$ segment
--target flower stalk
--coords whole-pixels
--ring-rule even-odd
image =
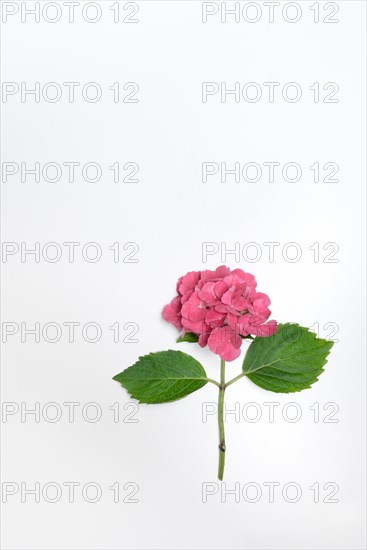
[[[219,390],[218,407],[218,415],[219,437],[219,459],[218,476],[219,480],[223,480],[225,461],[225,454],[226,450],[225,441],[225,435],[223,415],[224,406],[225,382],[225,361],[221,359],[221,373]]]

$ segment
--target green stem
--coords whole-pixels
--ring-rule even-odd
[[[221,379],[219,388],[218,411],[219,438],[219,459],[218,476],[219,480],[223,480],[224,467],[225,463],[225,453],[226,449],[225,442],[225,435],[223,417],[224,400],[225,384],[225,361],[221,360]]]
[[[206,378],[207,381],[214,384],[215,385],[219,388],[220,388],[220,384],[216,381],[212,379],[208,378]]]
[[[225,387],[227,387],[243,377],[246,376],[246,373],[243,372],[225,384]]]

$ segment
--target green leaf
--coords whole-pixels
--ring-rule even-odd
[[[256,337],[249,347],[243,362],[243,371],[253,383],[267,390],[283,393],[297,392],[308,388],[318,380],[318,376],[324,371],[323,367],[327,361],[327,357],[334,342],[318,338],[307,328],[291,323],[278,325],[277,333],[269,337]]]
[[[150,354],[140,357],[135,364],[114,377],[113,379],[119,382],[131,395],[141,403],[160,403],[173,401],[184,397],[206,385],[208,381],[205,371],[201,364],[195,359],[189,355],[180,351],[169,350]]]
[[[198,342],[199,338],[196,334],[189,332],[188,332],[184,335],[179,337],[176,341],[178,343],[185,342],[194,343]]]

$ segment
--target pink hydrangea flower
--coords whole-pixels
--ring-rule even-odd
[[[208,345],[211,350],[226,361],[232,361],[239,356],[243,337],[251,335],[263,337],[267,337],[275,333],[277,329],[277,322],[273,320],[267,321],[271,313],[269,309],[270,301],[268,295],[256,291],[257,284],[254,276],[239,269],[231,270],[225,266],[221,266],[213,271],[209,270],[189,272],[178,280],[176,287],[177,294],[170,303],[163,308],[163,318],[179,330],[183,330],[183,334],[190,332],[198,336],[198,343],[203,347]]]

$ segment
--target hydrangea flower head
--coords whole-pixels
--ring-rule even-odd
[[[257,284],[253,275],[240,269],[231,270],[225,266],[220,266],[216,270],[192,271],[179,278],[176,287],[177,294],[170,303],[163,308],[163,318],[185,333],[190,332],[198,336],[198,342],[201,347],[208,345],[211,351],[219,355],[224,361],[232,361],[240,355],[240,350],[243,338],[251,335],[263,337],[269,336],[275,333],[277,329],[277,322],[273,320],[267,321],[271,313],[269,309],[270,301],[268,295],[256,291]]]

